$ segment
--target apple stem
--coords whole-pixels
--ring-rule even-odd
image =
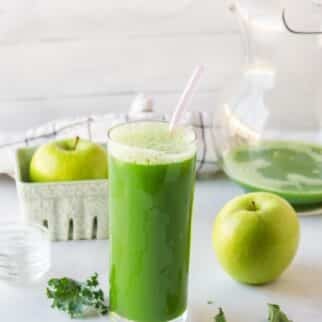
[[[77,147],[79,142],[80,138],[78,135],[75,139],[74,144],[72,150],[76,150]]]
[[[253,199],[252,202],[251,201],[253,208],[253,210],[257,210],[256,204],[255,203]]]

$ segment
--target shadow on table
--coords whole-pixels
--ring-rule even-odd
[[[319,299],[319,302],[322,297],[322,264],[311,265],[308,263],[306,264],[296,264],[283,275],[282,278],[273,283],[266,286],[265,288],[267,292],[274,296],[281,295],[288,298],[296,300],[300,303],[306,301],[313,301],[313,299]]]

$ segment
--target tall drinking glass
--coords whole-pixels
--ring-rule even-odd
[[[194,192],[196,140],[193,130],[187,127],[178,127],[170,134],[167,122],[141,121],[119,125],[110,130],[108,136],[109,164],[109,202],[110,224],[110,309],[115,320],[120,321],[160,322],[173,321],[184,321],[186,316],[190,246],[191,220]]]

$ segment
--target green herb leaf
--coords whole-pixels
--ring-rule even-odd
[[[90,311],[94,313],[104,315],[108,313],[108,308],[105,304],[103,291],[99,289],[98,274],[96,273],[88,279],[84,284],[69,278],[52,279],[48,281],[47,293],[47,297],[53,301],[51,307],[65,312],[69,314],[71,318],[78,318],[83,316]]]
[[[289,320],[285,313],[281,311],[279,306],[275,304],[268,304],[269,313],[268,318],[268,322],[291,322],[293,321]]]
[[[219,313],[215,316],[214,321],[215,322],[227,322],[223,311],[222,308],[219,308]]]

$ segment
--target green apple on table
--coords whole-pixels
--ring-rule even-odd
[[[106,179],[108,175],[107,164],[107,155],[105,150],[98,144],[77,137],[73,138],[50,142],[38,148],[33,155],[30,165],[29,173],[30,181],[35,182],[45,182],[68,181],[79,180],[102,179]]]
[[[218,261],[229,275],[239,282],[250,284],[262,284],[270,282],[278,278],[281,274],[289,265],[295,256],[298,246],[300,233],[299,222],[295,212],[288,202],[275,194],[262,192],[256,192],[237,197],[227,203],[217,216],[215,221],[213,233],[213,243]]]

